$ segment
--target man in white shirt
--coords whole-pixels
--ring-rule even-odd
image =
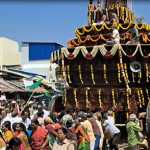
[[[109,119],[105,120],[103,125],[105,129],[105,133],[108,137],[108,142],[110,146],[110,149],[114,150],[118,150],[117,145],[119,141],[120,137],[120,131],[115,125],[114,123],[113,125],[113,121]]]
[[[112,26],[113,32],[112,30],[111,40],[106,42],[108,43],[106,44],[119,44],[120,42],[120,36],[119,32],[117,28],[117,22],[114,22]]]
[[[17,112],[15,111],[14,110],[11,114],[6,116],[6,119],[5,117],[2,123],[4,123],[6,121],[10,121],[12,126],[14,123],[21,123],[22,122],[22,118],[18,116]]]
[[[119,32],[117,28],[115,28],[113,29],[112,38],[112,42],[115,44],[119,44],[120,42],[120,36]]]

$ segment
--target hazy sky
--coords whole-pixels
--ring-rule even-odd
[[[61,0],[57,1],[49,0],[28,0],[24,1],[20,0],[16,1],[10,0],[0,0],[0,36],[8,37],[12,39],[16,40],[20,42],[25,41],[34,41],[57,42],[64,45],[66,44],[66,41],[75,37],[74,32],[76,28],[86,24],[87,22],[87,9],[88,1],[84,0],[64,0],[66,1]],[[145,16],[145,22],[150,23],[150,17],[149,13],[150,7],[150,3],[148,1],[137,1],[135,0],[134,5],[134,10],[137,16]]]

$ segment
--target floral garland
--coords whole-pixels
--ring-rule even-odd
[[[98,97],[100,109],[102,106],[101,92],[102,90],[100,88],[98,91]]]
[[[137,89],[137,93],[139,101],[139,107],[142,108],[142,103],[140,93],[140,91],[137,87],[136,91]]]
[[[145,64],[146,72],[146,82],[149,83],[149,73],[148,64]]]
[[[145,27],[144,26],[143,23],[140,28],[138,24],[135,24],[136,29],[141,30]]]
[[[94,29],[98,32],[99,32],[105,28],[103,27],[107,25],[105,23],[101,25],[99,29],[96,27],[99,27],[95,24],[92,25],[93,29]],[[105,24],[105,25],[104,26],[104,24]]]
[[[62,72],[63,78],[66,82],[67,81],[65,68],[64,61],[64,57],[63,52],[61,57],[62,59]]]
[[[117,64],[118,74],[118,82],[121,83],[122,82],[121,79],[121,75],[120,64]]]
[[[144,90],[140,89],[140,93],[142,102],[142,105],[145,106],[145,103],[143,91]]]
[[[126,62],[124,65],[125,75],[128,82],[129,84],[130,82],[128,76],[127,66]]]
[[[67,96],[66,87],[64,90],[64,106],[66,106],[67,102]]]
[[[88,89],[87,87],[85,92],[86,96],[86,108],[89,108],[89,104],[88,95]]]
[[[104,23],[101,25],[96,25],[96,23],[93,23],[91,27],[89,25],[88,27],[84,26],[83,28],[77,29],[75,30],[75,34],[79,36],[82,36],[86,33],[88,33],[92,31],[92,30],[95,31],[100,32],[105,29],[110,30],[113,28],[111,27],[107,27],[109,26],[105,23]],[[133,14],[131,13],[130,13],[128,18],[131,18],[127,21],[129,21],[129,23],[127,27],[123,27],[122,24],[118,24],[118,29],[127,30],[130,28],[134,21],[134,17],[135,18]],[[138,24],[136,24],[134,25],[136,29],[140,30],[144,29],[148,31],[150,30],[150,25],[146,24],[142,24],[140,28]],[[122,17],[120,18],[124,20],[125,20],[124,16]],[[100,28],[97,27],[101,26],[100,27]]]
[[[93,84],[94,86],[95,84],[94,73],[94,69],[92,63],[90,67],[91,69],[91,76]]]
[[[106,84],[108,84],[107,75],[107,68],[106,64],[103,64],[104,76],[104,80]]]
[[[67,65],[67,70],[68,74],[67,72],[69,84],[73,83],[71,82],[70,73],[70,67],[71,66]]]
[[[88,33],[89,32],[91,32],[93,28],[92,29],[92,25],[88,30],[85,25],[83,28],[84,31]]]
[[[61,48],[61,52],[63,56],[64,55],[67,59],[72,60],[76,58],[80,51],[81,51],[83,55],[86,59],[91,60],[95,57],[99,50],[102,55],[102,56],[107,57],[113,56],[117,53],[118,49],[119,51],[120,49],[123,54],[124,55],[130,58],[135,56],[137,53],[139,51],[142,57],[147,58],[149,58],[150,57],[150,53],[146,56],[144,55],[140,44],[137,44],[135,51],[130,55],[129,55],[125,52],[120,44],[115,44],[110,51],[107,51],[106,47],[105,49],[105,45],[100,45],[94,46],[91,52],[88,52],[87,48],[85,46],[81,46],[74,48],[74,51],[72,52],[68,52],[70,51],[66,48]],[[57,57],[55,52],[50,56],[52,56],[51,61],[53,62],[57,60],[58,59],[60,58],[54,58]]]
[[[79,76],[81,83],[82,85],[83,83],[82,74],[81,69],[81,65],[78,66],[79,72]]]
[[[129,93],[127,89],[126,91],[127,103],[128,110],[130,110],[130,106]],[[128,111],[126,115],[127,116],[127,120],[129,115],[128,113]]]
[[[149,91],[146,87],[146,94],[149,101],[150,101],[149,92]]]
[[[77,89],[76,88],[73,90],[74,93],[75,103],[77,109],[79,105],[78,106],[77,95]]]
[[[141,81],[142,75],[141,71],[139,72],[138,73],[138,83],[142,82]]]
[[[68,47],[74,47],[78,46],[82,44],[86,44],[86,42],[90,41],[96,43],[94,42],[98,42],[100,40],[106,41],[105,42],[109,40],[109,36],[107,39],[105,36],[106,35],[100,34],[98,35],[93,35],[95,36],[90,35],[84,36],[86,37],[81,37],[78,35],[77,34],[77,39],[74,39],[68,42]],[[144,43],[149,43],[150,41],[150,40],[147,34],[145,33],[141,33],[139,34],[141,38],[142,38]],[[131,34],[129,33],[124,33],[126,34],[121,34],[125,36],[121,36],[120,39],[121,41],[130,40],[129,35]]]
[[[120,24],[118,25],[119,29],[121,28],[123,30],[128,30],[130,28],[131,24],[130,22],[127,27],[123,27],[122,24]]]
[[[128,78],[126,76],[123,63],[121,49],[122,48],[121,46],[118,52],[119,52],[119,58],[120,64],[121,72],[123,76],[127,90],[129,93],[130,94],[131,94],[131,90],[128,83],[129,83]]]
[[[113,103],[113,107],[114,109],[116,105],[115,98],[115,91],[116,90],[112,89],[112,99]],[[113,113],[114,118],[115,117],[115,113]]]

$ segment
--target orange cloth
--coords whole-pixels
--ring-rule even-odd
[[[37,127],[36,131],[33,132],[31,140],[32,140],[31,146],[32,144],[32,150],[40,150],[41,148],[41,147],[45,141],[47,137],[48,133],[48,131],[46,129],[39,126],[40,127]],[[47,150],[46,146],[44,149],[45,150]]]

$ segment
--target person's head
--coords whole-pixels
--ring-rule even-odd
[[[107,18],[105,14],[103,14],[101,18],[102,21],[106,21],[106,17]]]
[[[9,142],[8,150],[19,150],[20,149],[21,141],[19,138],[15,137],[16,138],[11,139]]]
[[[101,112],[97,112],[93,115],[95,116],[97,120],[102,121],[102,117]]]
[[[90,118],[94,117],[93,116],[93,114],[94,113],[91,112],[87,113],[87,117]]]
[[[136,114],[133,113],[129,115],[129,121],[136,121],[137,119]]]
[[[11,113],[12,118],[13,117],[16,117],[18,114],[15,110]]]
[[[62,141],[66,138],[67,130],[64,128],[59,128],[61,129],[57,129],[56,131],[58,135],[58,139],[61,141]]]
[[[45,126],[49,124],[52,124],[53,122],[51,118],[50,117],[46,117],[44,120],[44,122]]]
[[[73,121],[72,120],[68,120],[65,125],[66,128],[68,128],[72,127],[73,123]]]
[[[37,108],[37,104],[33,104],[33,109],[36,110],[37,110],[38,106]]]
[[[22,119],[25,120],[29,117],[29,112],[28,111],[24,111],[21,116],[22,116]]]
[[[113,111],[112,110],[108,110],[107,114],[109,115],[107,116],[113,116]]]
[[[86,113],[82,111],[81,110],[78,114],[78,117],[81,118],[80,122],[87,120],[87,113]]]
[[[22,123],[17,123],[16,126],[16,131],[21,131],[26,132],[26,128],[24,124]]]
[[[13,123],[15,124],[12,124],[12,128],[14,132],[16,131],[16,127],[17,123]]]
[[[36,119],[31,121],[31,126],[33,130],[36,130],[39,125],[38,119],[37,121]]]
[[[43,108],[42,104],[39,104],[37,107],[39,112],[42,112],[43,110]]]
[[[2,130],[5,132],[9,130],[11,130],[11,122],[9,121],[5,121],[2,126]]]
[[[66,110],[66,113],[72,115],[73,111],[74,110],[70,108]]]
[[[2,110],[1,113],[2,118],[6,117],[7,114],[5,110]]]
[[[38,117],[43,117],[44,116],[44,112],[42,111],[38,111],[37,114]]]

